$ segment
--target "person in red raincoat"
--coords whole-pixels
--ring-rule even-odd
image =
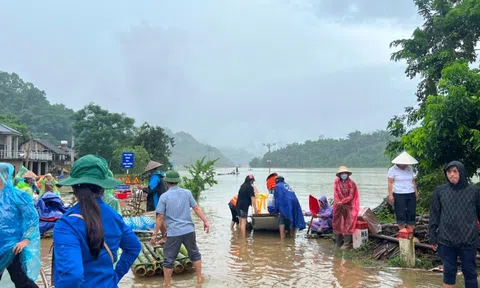
[[[333,221],[333,231],[335,235],[337,248],[343,243],[342,250],[351,249],[353,245],[352,240],[352,236],[355,230],[355,228],[359,211],[359,197],[357,185],[354,181],[350,179],[351,173],[346,166],[341,166],[336,174],[336,178],[334,182],[334,198]]]

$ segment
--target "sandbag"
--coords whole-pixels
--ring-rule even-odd
[[[377,234],[381,232],[382,229],[381,224],[379,224],[376,218],[376,217],[369,207],[361,206],[360,207],[359,213],[358,215],[358,219],[364,221],[368,223],[368,228],[369,232],[373,234]]]

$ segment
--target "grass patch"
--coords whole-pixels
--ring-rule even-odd
[[[427,270],[434,268],[435,266],[431,260],[426,257],[420,256],[422,257],[416,258],[414,269],[415,268]],[[399,256],[392,258],[387,261],[388,266],[393,267],[398,267],[407,268],[407,266],[405,262],[401,260]]]
[[[373,250],[370,242],[366,242],[368,243],[364,245],[358,249],[344,250],[337,250],[335,257],[342,257],[347,260],[349,260],[355,263],[366,266],[379,266],[379,264],[384,265],[383,261],[376,260],[373,256]]]

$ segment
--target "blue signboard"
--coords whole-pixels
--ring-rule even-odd
[[[122,169],[132,169],[134,166],[134,153],[132,152],[123,152],[122,155]]]

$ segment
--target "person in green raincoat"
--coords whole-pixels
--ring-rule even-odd
[[[48,172],[39,182],[40,186],[41,185],[40,189],[40,193],[39,196],[41,196],[46,192],[45,188],[47,183],[50,183],[53,188],[53,189],[54,190],[49,192],[53,192],[55,195],[60,196],[60,194],[58,190],[56,184],[59,182],[49,173]]]
[[[122,213],[119,201],[118,200],[113,194],[114,194],[114,189],[105,189],[104,192],[104,194],[102,198],[103,201],[112,208],[119,214],[122,216]],[[114,176],[111,170],[108,170],[108,175],[110,178],[114,178]]]

